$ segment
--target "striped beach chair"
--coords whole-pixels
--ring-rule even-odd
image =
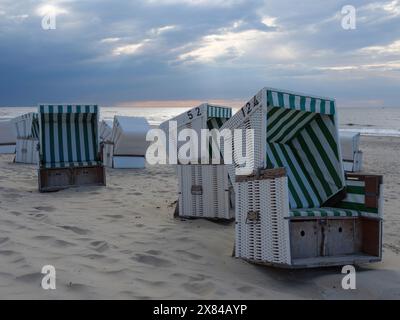
[[[268,88],[264,88],[235,115],[223,125],[221,129],[254,129],[254,146],[246,147],[251,156],[252,173],[247,175],[237,175],[239,167],[234,163],[227,166],[230,178],[234,185],[236,202],[236,256],[257,263],[299,268],[373,262],[381,260],[382,252],[382,176],[352,176],[344,174],[339,139],[336,102],[332,99]],[[236,144],[232,142],[234,155],[238,152]]]
[[[38,150],[39,136],[39,127],[38,114],[32,112],[17,117],[12,120],[13,125],[15,134],[17,138],[16,143],[16,152],[15,161],[16,163],[35,164],[39,164],[39,154]]]
[[[42,192],[55,191],[74,186],[95,185],[105,185],[105,172],[99,156],[98,127],[99,109],[97,105],[40,105],[38,110],[39,118],[39,126],[40,142],[39,155],[40,159],[39,172],[39,190]]]
[[[231,199],[230,184],[225,166],[220,164],[200,164],[206,159],[210,163],[213,156],[211,147],[212,143],[211,139],[208,153],[196,159],[192,159],[188,164],[179,164],[177,167],[179,198],[177,207],[177,211],[180,217],[199,218],[204,218],[220,220],[231,220],[234,214],[231,204]],[[177,125],[177,133],[185,129],[194,129],[200,139],[202,130],[206,129],[209,130],[218,129],[232,116],[232,112],[231,108],[209,104],[205,103],[161,124],[159,128],[163,129],[167,136],[167,142],[170,135],[169,128],[170,121],[176,121]],[[182,143],[177,143],[177,155],[178,150]],[[199,146],[198,155],[202,154]]]

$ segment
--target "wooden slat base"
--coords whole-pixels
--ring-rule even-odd
[[[91,167],[62,168],[43,168],[39,169],[38,179],[39,181],[39,192],[52,192],[61,190],[72,187],[87,186],[106,186],[106,181],[105,170],[103,166],[95,166]]]

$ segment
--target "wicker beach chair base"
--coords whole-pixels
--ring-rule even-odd
[[[230,201],[230,192],[228,176],[226,169],[224,165],[177,165],[179,185],[179,216],[187,218],[202,218],[218,220],[233,220],[234,214]]]
[[[308,268],[377,262],[382,260],[382,198],[381,177],[373,176],[348,175],[346,179],[348,192],[345,198],[334,207],[326,207],[307,209],[289,209],[288,200],[288,181],[284,168],[275,169],[262,171],[261,175],[255,175],[237,178],[237,184],[238,194],[236,204],[236,256],[252,263],[289,268]],[[375,194],[371,189],[371,185],[377,190]]]

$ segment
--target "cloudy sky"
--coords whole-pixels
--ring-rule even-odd
[[[224,100],[241,101],[247,99],[262,87],[267,86],[336,97],[341,106],[400,106],[400,0],[388,1],[345,0],[303,1],[283,0],[106,0],[0,0],[0,106],[33,106],[40,102],[93,102],[103,105],[159,104],[168,105],[165,101],[189,100]],[[342,29],[342,8],[345,4],[356,7],[356,30]],[[56,15],[56,30],[42,29],[42,19],[50,14]]]

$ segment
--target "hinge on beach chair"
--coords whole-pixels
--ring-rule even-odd
[[[194,195],[203,195],[203,187],[200,185],[193,185],[191,188],[191,194]]]

